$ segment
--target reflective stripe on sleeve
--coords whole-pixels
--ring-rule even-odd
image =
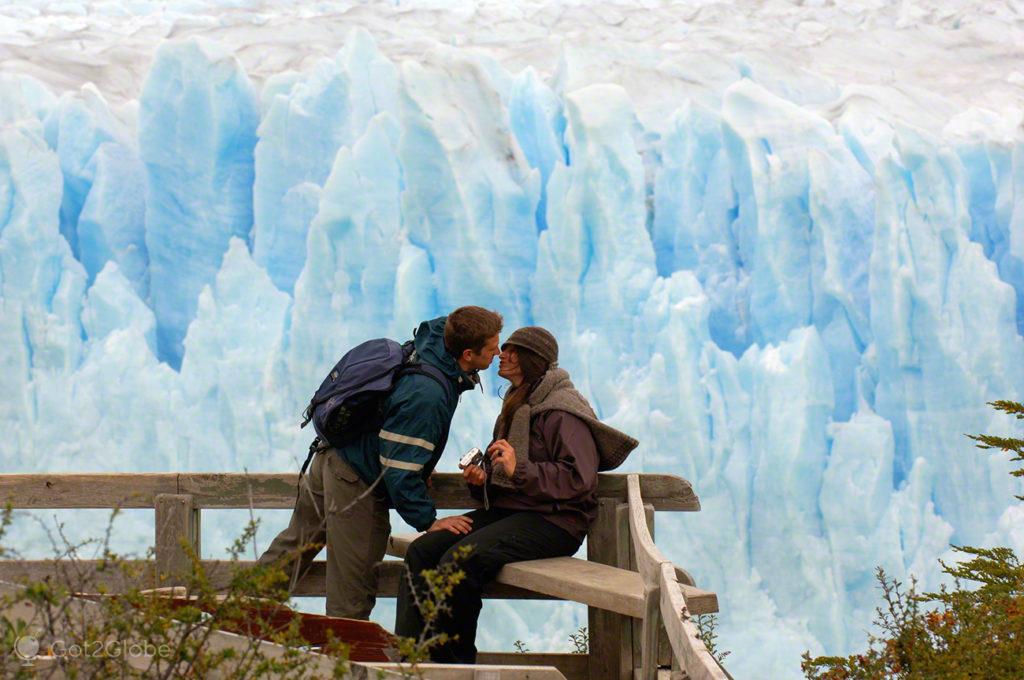
[[[380,461],[382,466],[417,472],[421,470],[424,466],[421,464],[417,464],[391,459],[380,455]]]
[[[382,429],[379,433],[379,438],[398,443],[418,446],[432,452],[436,449],[434,444],[421,438],[411,437],[387,431]]]

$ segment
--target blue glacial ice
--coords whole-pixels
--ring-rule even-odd
[[[352,146],[362,134],[371,118],[381,111],[397,112],[399,91],[397,70],[394,64],[380,55],[368,33],[356,31],[334,60],[325,59],[315,64],[308,75],[285,74],[279,79],[287,81],[264,89],[263,108],[255,151],[257,171],[253,188],[253,252],[256,262],[265,268],[278,288],[291,293],[305,263],[306,236],[320,203],[320,193],[340,149]]]
[[[721,595],[723,641],[736,677],[795,677],[801,651],[843,653],[861,646],[875,605],[874,566],[934,588],[951,542],[1024,546],[1018,492],[1004,460],[974,452],[964,433],[1009,431],[985,401],[1024,398],[1024,143],[1018,131],[998,136],[991,112],[971,108],[940,131],[924,130],[879,109],[857,91],[798,82],[762,64],[736,65],[715,99],[684,101],[656,125],[640,118],[626,89],[609,83],[567,89],[568,76],[548,81],[529,68],[512,75],[494,60],[452,47],[436,47],[416,61],[392,61],[359,29],[335,56],[265,80],[259,93],[230,50],[200,40],[168,41],[159,48],[138,103],[138,120],[113,114],[102,93],[90,86],[58,95],[27,76],[0,75],[0,440],[5,471],[292,470],[308,443],[297,417],[324,370],[347,346],[381,334],[404,339],[417,321],[470,302],[502,310],[508,326],[543,323],[561,340],[562,361],[605,419],[642,439],[623,471],[667,471],[691,479],[703,505],[699,515],[659,514],[656,539],[667,555]],[[499,650],[522,638],[533,650],[556,649],[586,618],[579,609],[504,602],[487,609],[479,646]],[[493,371],[482,393],[466,394],[456,418],[451,449],[483,443],[500,400]],[[207,548],[238,529],[208,516]],[[32,529],[22,527],[13,538],[30,545]]]
[[[202,39],[179,43],[167,43],[158,50],[140,99],[138,128],[139,150],[146,176],[145,241],[148,249],[152,305],[157,317],[157,334],[161,356],[174,366],[180,365],[183,353],[181,342],[196,311],[197,293],[214,277],[229,239],[234,236],[249,239],[253,224],[254,151],[259,113],[256,92],[243,70],[227,51]]]

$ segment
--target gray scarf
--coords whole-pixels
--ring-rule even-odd
[[[617,468],[638,444],[636,439],[598,420],[587,399],[575,389],[566,370],[559,368],[550,368],[524,403],[514,412],[506,439],[516,452],[517,458],[529,455],[529,439],[531,419],[538,414],[554,410],[565,411],[580,418],[588,425],[595,442],[599,459],[599,471],[608,471]],[[501,466],[494,466],[491,482],[497,485],[511,489],[514,485]],[[499,419],[495,424],[493,435],[497,440],[501,423]]]

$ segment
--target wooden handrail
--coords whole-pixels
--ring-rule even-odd
[[[676,585],[674,569],[667,563],[662,569],[661,581],[662,585],[661,612],[673,653],[691,680],[731,680],[731,676],[722,668],[707,649],[700,637],[696,626],[692,621],[682,591]]]
[[[0,504],[9,501],[19,509],[119,508],[154,508],[157,495],[191,495],[196,509],[234,508],[289,509],[294,506],[298,476],[294,473],[46,473],[21,474],[0,473]],[[645,474],[640,482],[644,501],[663,511],[699,511],[700,503],[688,481],[675,475]],[[432,477],[431,496],[439,509],[461,509],[478,507],[470,496],[460,473],[437,473]],[[600,473],[597,498],[627,499],[627,475]]]
[[[628,475],[627,486],[627,499],[629,506],[630,531],[636,555],[638,570],[646,583],[656,583],[660,572],[661,565],[670,561],[659,551],[648,530],[644,505],[647,499],[643,497],[638,475]]]
[[[639,475],[630,474],[627,480],[627,495],[629,507],[630,532],[639,572],[644,581],[645,607],[642,629],[640,680],[655,680],[657,676],[657,660],[658,634],[663,622],[674,654],[681,667],[692,680],[726,680],[727,676],[699,637],[697,629],[691,621],[676,568],[658,549],[650,534],[645,517],[644,504]]]

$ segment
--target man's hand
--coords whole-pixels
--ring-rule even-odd
[[[516,465],[516,452],[506,439],[501,439],[494,442],[488,450],[492,461],[496,465],[501,465],[510,479],[513,476]]]
[[[429,531],[447,530],[455,534],[468,534],[472,528],[472,519],[464,515],[462,516],[452,516],[438,519],[426,530]]]

